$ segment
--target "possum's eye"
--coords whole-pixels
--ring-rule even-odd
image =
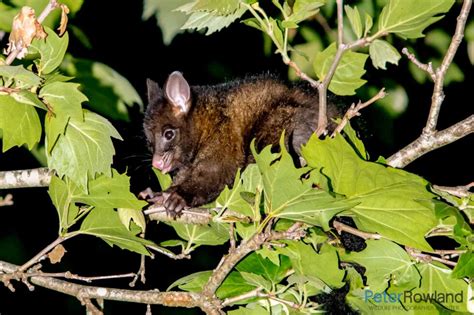
[[[175,136],[175,130],[171,129],[166,129],[163,133],[164,138],[168,141],[171,141]]]

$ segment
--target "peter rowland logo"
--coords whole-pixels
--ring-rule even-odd
[[[368,290],[364,290],[364,301],[370,304],[369,308],[373,310],[384,311],[405,310],[416,310],[423,311],[435,309],[435,304],[440,304],[454,311],[462,309],[466,299],[464,292],[462,291],[455,293],[440,292],[436,291],[430,292],[421,292],[405,291],[401,293],[391,293],[385,292],[379,293]]]
[[[464,303],[464,292],[462,291],[455,293],[438,292],[436,291],[428,293],[415,293],[412,291],[405,291],[401,293],[390,293],[384,292],[380,293],[376,293],[370,290],[366,290],[364,296],[364,302],[383,303],[396,303],[401,302],[402,304],[413,303],[422,303],[420,302],[430,303],[434,302],[441,303]]]

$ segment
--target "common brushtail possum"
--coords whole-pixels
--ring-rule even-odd
[[[144,130],[150,149],[153,153],[152,165],[164,173],[172,173],[173,185],[163,193],[159,193],[151,199],[162,203],[171,216],[179,215],[185,206],[197,206],[213,201],[225,186],[232,184],[238,168],[243,168],[253,160],[250,150],[250,144],[254,137],[257,149],[272,144],[277,144],[284,129],[287,147],[298,154],[302,145],[307,141],[317,126],[318,108],[318,94],[316,90],[303,84],[287,85],[270,75],[262,75],[211,86],[190,86],[181,73],[176,71],[170,74],[162,90],[153,80],[147,80],[148,104],[144,120]],[[328,103],[328,117],[338,116],[336,105]]]

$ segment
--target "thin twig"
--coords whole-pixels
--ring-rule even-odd
[[[230,298],[226,298],[222,303],[222,305],[223,307],[231,305],[237,302],[245,300],[251,298],[257,297],[258,295],[263,289],[262,287],[259,287],[253,290]]]
[[[0,199],[0,207],[5,206],[10,206],[14,204],[13,200],[13,196],[11,194],[7,194],[3,199]]]
[[[382,238],[382,236],[376,233],[370,233],[361,231],[355,228],[349,226],[338,221],[334,220],[333,222],[333,226],[340,235],[342,231],[343,232],[346,232],[351,234],[362,238],[366,240],[371,239],[377,240]]]
[[[138,270],[133,279],[129,284],[130,287],[134,287],[136,283],[136,282],[140,277],[140,281],[144,284],[146,283],[146,275],[145,277],[146,266],[145,261],[146,263],[146,257],[145,255],[141,255],[140,260],[140,265]]]
[[[24,272],[33,265],[39,262],[45,258],[46,258],[46,255],[58,245],[71,237],[65,237],[59,236],[57,239],[48,245],[42,250],[35,255],[35,256],[25,263],[19,267],[17,271],[15,272],[20,272],[18,273]]]
[[[185,259],[189,259],[192,257],[187,253],[185,253],[175,254],[169,250],[166,249],[161,247],[150,245],[146,245],[147,248],[153,250],[170,258],[176,260]]]
[[[466,185],[450,187],[446,186],[433,185],[433,188],[442,191],[459,198],[463,198],[468,197],[474,193],[469,192],[470,188],[474,187],[474,182],[472,182]]]
[[[333,132],[331,136],[333,138],[336,134],[341,132],[349,120],[356,116],[360,116],[360,110],[361,110],[382,98],[383,98],[388,94],[385,92],[385,88],[382,88],[376,95],[369,100],[363,103],[362,104],[360,100],[357,105],[357,107],[354,102],[347,111],[339,124]]]
[[[414,63],[417,67],[426,72],[430,75],[433,81],[437,80],[436,79],[436,74],[433,69],[432,63],[430,62],[427,64],[425,64],[419,61],[414,54],[409,52],[407,48],[406,47],[402,49],[402,53],[407,56],[410,61]]]
[[[60,278],[71,279],[85,282],[90,283],[93,281],[102,280],[115,279],[135,277],[135,273],[130,273],[113,275],[99,276],[79,276],[68,271],[66,272],[53,273],[41,272],[27,272],[22,274],[22,277],[30,278],[33,277],[45,277]]]
[[[465,26],[472,4],[472,0],[464,0],[462,8],[457,20],[455,32],[447,51],[446,55],[444,57],[440,67],[436,71],[436,78],[432,97],[432,101],[429,115],[426,126],[423,131],[423,133],[431,133],[435,132],[438,120],[439,114],[444,98],[443,88],[445,76],[448,69],[452,62],[464,35]]]
[[[98,307],[94,305],[91,299],[87,297],[78,296],[78,300],[82,303],[81,304],[85,306],[87,311],[87,314],[98,315],[103,315],[103,313]]]
[[[436,257],[426,254],[423,253],[415,249],[406,246],[405,248],[408,254],[417,260],[426,263],[430,263],[434,261],[440,262],[446,265],[454,267],[458,264],[455,262],[450,261],[446,259]]]

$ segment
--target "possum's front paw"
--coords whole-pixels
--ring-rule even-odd
[[[166,197],[165,195],[165,200],[163,204],[166,210],[167,214],[173,218],[175,218],[181,216],[183,210],[186,206],[186,201],[176,192],[172,192],[170,193],[163,193],[167,195]]]
[[[177,217],[181,216],[183,210],[186,206],[186,202],[178,193],[173,191],[169,192],[153,192],[149,187],[147,189],[139,193],[139,198],[146,200],[148,202],[158,206],[163,206],[165,209],[167,214],[174,219]]]

